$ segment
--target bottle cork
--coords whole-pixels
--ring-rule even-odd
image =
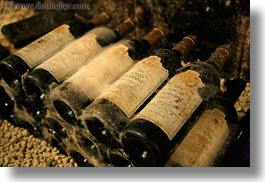
[[[115,28],[115,29],[119,34],[120,37],[122,37],[128,33],[128,32],[132,31],[135,27],[135,22],[130,18],[127,19],[122,23]]]
[[[99,26],[107,24],[111,19],[111,18],[106,12],[102,12],[100,15],[95,17],[90,20],[90,22],[94,23],[96,26]]]
[[[177,51],[181,53],[182,58],[184,61],[187,60],[188,57],[190,53],[194,48],[196,45],[197,41],[197,37],[194,35],[188,35],[184,37],[179,43],[175,44],[172,50],[175,51]]]
[[[218,47],[215,51],[207,61],[207,62],[211,62],[215,64],[217,66],[218,70],[221,70],[223,67],[226,61],[230,59],[231,55],[231,45],[227,44],[228,45],[223,45]]]
[[[165,35],[164,31],[162,27],[155,27],[152,31],[145,35],[143,38],[144,39],[148,41],[150,45],[152,45],[156,43],[158,41],[163,37],[165,36]]]

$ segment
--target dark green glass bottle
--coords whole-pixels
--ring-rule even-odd
[[[94,99],[110,85],[127,71],[133,66],[135,62],[144,57],[147,52],[151,47],[153,45],[165,35],[162,29],[157,27],[155,28],[141,39],[125,40],[118,43],[112,46],[105,50],[77,72],[66,80],[60,85],[53,90],[49,95],[52,103],[62,118],[71,124],[76,125],[78,120],[77,117],[80,116],[82,109],[89,105]]]
[[[81,116],[83,123],[97,139],[107,145],[112,146],[114,141],[119,142],[119,135],[125,126],[129,122],[129,118],[141,107],[145,107],[143,105],[153,94],[164,82],[168,77],[172,77],[181,66],[181,61],[184,57],[188,57],[189,53],[195,47],[196,37],[189,35],[191,36],[186,36],[170,50],[166,49],[158,49],[150,56],[140,61],[103,93],[88,107],[83,111],[83,115]]]
[[[227,45],[218,47],[209,59],[205,62],[195,62],[178,70],[175,76],[170,79],[167,83],[157,94],[132,120],[125,128],[122,135],[122,143],[126,153],[127,153],[132,161],[138,166],[160,166],[164,164],[168,158],[169,152],[173,145],[180,138],[179,134],[184,126],[189,124],[188,121],[192,114],[215,96],[219,90],[220,78],[219,72],[222,68],[224,64],[230,57],[230,46]]]
[[[37,110],[41,108],[43,103],[44,95],[48,92],[51,85],[59,84],[76,72],[83,66],[90,62],[93,57],[103,50],[103,47],[115,42],[116,42],[128,33],[134,29],[134,23],[131,19],[127,19],[115,28],[111,29],[106,27],[99,27],[92,30],[74,42],[64,48],[55,55],[44,62],[31,71],[24,79],[23,84],[27,96],[36,106]],[[39,111],[33,111],[33,113],[37,113]]]
[[[65,10],[48,10],[50,11],[45,11],[28,18],[3,26],[1,30],[2,32],[5,36],[15,47],[16,48],[20,48],[25,46],[31,42],[37,39],[43,35],[47,33],[58,26],[72,19],[74,19],[74,13],[73,11]]]
[[[196,120],[194,124],[187,134],[176,146],[175,150],[172,154],[167,164],[169,166],[199,167],[205,167],[216,166],[223,157],[223,154],[228,147],[227,146],[231,141],[234,136],[235,131],[238,127],[237,112],[234,107],[234,104],[242,92],[245,88],[246,82],[240,78],[236,78],[230,82],[232,84],[226,88],[228,89],[220,96],[217,96],[204,110],[202,114]]]

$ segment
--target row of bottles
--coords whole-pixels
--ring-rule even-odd
[[[0,90],[1,97],[0,104],[2,118],[14,120],[34,132],[76,159],[80,166],[210,166],[215,164],[227,142],[231,140],[236,132],[231,132],[233,128],[238,129],[236,111],[232,106],[245,87],[245,82],[240,79],[232,80],[226,91],[219,98],[220,90],[220,73],[225,63],[231,58],[231,50],[230,45],[219,46],[208,60],[183,64],[182,60],[189,60],[190,54],[196,46],[197,37],[193,35],[187,35],[171,49],[151,49],[165,34],[163,27],[156,27],[140,39],[127,40],[122,38],[135,27],[135,21],[127,19],[115,28],[97,27],[109,23],[110,17],[105,12],[87,22],[79,20],[74,20],[60,26],[0,61],[0,73],[1,77]],[[29,118],[22,119],[26,113]],[[23,120],[18,122],[16,116]]]
[[[175,74],[177,69],[181,67],[181,60],[185,52],[186,54],[194,48],[196,40],[196,38],[192,36],[186,36],[179,43],[174,46],[172,50],[162,49],[158,49],[150,56],[140,61],[131,69],[127,72],[108,89],[99,96],[96,99],[89,107],[84,110],[82,115],[80,118],[85,122],[84,124],[93,134],[99,141],[109,145],[113,145],[115,140],[119,142],[119,135],[120,133],[128,122],[128,118],[130,118],[158,88],[164,81]],[[115,112],[111,111],[115,110]]]
[[[96,28],[90,31],[85,35],[69,45],[44,62],[38,66],[24,78],[24,88],[28,97],[33,102],[39,106],[41,106],[45,95],[49,90],[51,84],[58,84],[62,82],[72,75],[83,66],[89,63],[92,59],[96,55],[103,50],[103,47],[116,42],[129,32],[134,28],[134,24],[132,20],[128,19],[114,29],[110,29],[105,27]]]
[[[16,90],[14,97],[21,99],[16,99],[20,103],[24,104],[24,100],[27,100],[22,96],[25,95],[23,88],[22,90],[21,77],[34,68],[47,60],[51,67],[59,60],[68,58],[63,56],[64,49],[72,51],[68,55],[68,56],[72,53],[72,58],[78,59],[77,55],[81,54],[78,51],[78,54],[74,53],[72,49],[75,48],[75,50],[82,49],[79,51],[84,51],[90,43],[89,38],[94,40],[96,45],[96,33],[92,33],[81,38],[80,37],[90,30],[97,26],[103,25],[109,22],[110,18],[106,13],[101,13],[98,17],[94,17],[94,18],[87,22],[76,20],[60,26],[45,35],[33,42],[17,51],[14,55],[11,55],[0,62],[0,70],[1,76],[8,86]],[[113,38],[107,34],[110,32],[104,32],[103,27],[92,31],[99,33],[99,41],[107,44],[112,38],[115,42],[116,37],[112,34]],[[50,73],[40,70],[40,76],[46,83],[48,79],[49,80],[55,80]],[[77,67],[87,59],[84,56],[83,59],[79,65],[78,64],[79,60],[76,60]],[[29,83],[24,85],[29,85],[33,81],[38,79],[38,77],[35,79],[27,79]],[[126,25],[125,27],[125,31],[123,27],[121,28],[124,34],[131,29],[126,30]],[[47,75],[44,80],[43,74],[45,77],[45,72]],[[95,49],[100,47],[98,44]],[[31,89],[39,88],[36,86]],[[32,101],[32,99],[28,96],[29,100]],[[92,52],[94,55],[97,51]],[[67,46],[67,44],[71,44],[71,46]],[[72,73],[75,69],[73,67]],[[29,105],[33,103],[34,102],[30,102]],[[72,40],[76,39],[76,41]]]
[[[4,86],[6,90],[9,94],[10,99],[8,100],[16,101],[14,104],[14,109],[16,113],[21,112],[22,114],[26,112],[25,111],[24,105],[29,105],[33,104],[29,102],[28,103],[26,95],[22,87],[22,83],[21,77],[32,70],[35,67],[54,55],[59,51],[64,48],[65,45],[82,36],[87,31],[97,26],[103,25],[109,22],[110,18],[106,13],[102,13],[97,17],[92,18],[90,21],[85,21],[80,19],[72,20],[67,23],[60,26],[24,47],[20,49],[13,54],[0,61],[0,74],[3,80],[2,82],[5,82]],[[13,119],[14,114],[12,113],[5,113],[5,115],[10,115],[9,119],[14,120],[19,119]],[[23,116],[22,117],[24,118],[18,118],[23,120],[29,120]],[[15,24],[20,26],[20,21]],[[6,105],[10,106],[11,105],[5,103],[2,105]],[[5,110],[2,111],[5,112]]]
[[[167,163],[168,166],[200,167],[204,167],[218,165],[218,158],[220,155],[228,145],[227,142],[232,138],[234,134],[234,128],[238,127],[237,118],[237,114],[235,109],[233,105],[244,89],[245,89],[246,83],[243,79],[235,79],[231,81],[232,85],[228,86],[226,91],[221,95],[216,96],[213,101],[209,104],[205,106],[205,108],[191,128],[185,137],[182,138],[176,146],[170,158]]]
[[[20,49],[13,55],[10,56],[1,61],[0,66],[1,75],[6,82],[6,83],[10,84],[16,80],[20,80],[21,76],[49,58],[56,53],[61,49],[68,43],[77,38],[81,36],[87,31],[95,27],[100,25],[105,24],[109,21],[109,17],[105,13],[101,15],[106,20],[102,21],[98,21],[92,20],[87,23],[79,21],[72,21],[67,24],[62,25],[56,28],[35,41]]]
[[[147,50],[160,39],[163,35],[163,31],[159,28],[155,28],[141,39],[137,40],[126,40],[119,43],[109,48],[104,51],[92,61],[88,64],[81,68],[77,73],[73,75],[62,84],[56,88],[50,93],[51,97],[51,103],[62,117],[65,120],[71,123],[75,123],[80,115],[82,110],[87,106],[105,90],[127,71],[139,60],[143,57]],[[78,100],[73,100],[72,97],[78,98]]]
[[[190,124],[189,119],[196,110],[198,111],[203,105],[215,97],[219,89],[219,71],[230,56],[230,52],[229,47],[219,47],[206,62],[196,62],[178,70],[177,74],[170,79],[167,83],[147,105],[133,118],[123,131],[122,142],[126,152],[128,152],[135,163],[146,166],[159,166],[164,163],[171,148],[180,138],[179,133],[188,128]],[[135,147],[138,150],[134,150]]]

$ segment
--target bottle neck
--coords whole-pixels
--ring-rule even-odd
[[[220,71],[223,67],[227,60],[229,60],[231,55],[231,49],[229,45],[225,45],[218,47],[208,60],[205,62],[211,63],[215,65],[218,71]]]
[[[243,79],[239,78],[236,78],[232,80],[228,80],[226,84],[227,89],[222,95],[222,97],[226,98],[228,100],[233,104],[235,103],[245,88],[246,87],[246,83]]]
[[[72,20],[67,23],[70,27],[70,31],[72,35],[76,38],[80,37],[80,36],[84,35],[84,33],[94,28],[95,27],[107,24],[110,20],[110,17],[105,13],[101,13],[99,16],[95,17],[88,21],[88,22],[83,19],[79,18],[74,20]]]
[[[219,109],[225,113],[226,115],[226,120],[230,123],[238,124],[238,119],[237,112],[234,106],[235,103],[241,94],[244,89],[245,89],[246,83],[245,81],[239,78],[238,78],[231,81],[230,82],[227,86],[227,90],[220,96],[217,96],[212,103],[210,107],[211,108],[215,108]]]
[[[115,28],[114,30],[117,35],[118,38],[122,38],[123,37],[128,33],[132,31],[135,27],[135,24],[133,20],[129,18],[127,19],[122,23]]]
[[[172,49],[174,52],[180,55],[181,59],[186,60],[189,56],[191,52],[194,48],[196,45],[197,40],[196,36],[190,35],[186,36],[179,42],[180,43],[175,44],[173,48]]]
[[[144,40],[148,43],[150,47],[156,43],[163,37],[165,36],[164,30],[162,28],[158,27],[155,28],[150,32],[143,37],[142,40]]]
[[[111,18],[107,13],[103,12],[100,14],[101,15],[95,17],[88,21],[90,22],[87,23],[90,23],[94,25],[95,26],[99,26],[107,24],[111,19]]]

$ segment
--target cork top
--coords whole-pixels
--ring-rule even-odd
[[[207,62],[211,62],[215,64],[217,66],[218,70],[221,70],[223,67],[226,61],[230,59],[231,55],[231,46],[227,44],[228,45],[225,45],[219,46],[207,61]]]
[[[150,45],[153,45],[163,37],[165,36],[165,35],[164,31],[162,27],[155,27],[155,28],[143,37],[143,39],[144,39],[149,42]]]
[[[111,19],[111,18],[107,13],[103,12],[100,14],[100,15],[93,18],[88,22],[90,22],[94,24],[95,26],[99,26],[107,24]]]
[[[126,34],[131,31],[135,28],[135,22],[130,18],[127,19],[116,27],[115,29],[119,34],[120,37],[122,37]]]
[[[196,46],[197,38],[195,35],[188,35],[184,37],[181,41],[174,45],[174,46],[172,50],[177,51],[181,53],[182,59],[186,60],[189,56],[190,53],[194,48]]]

